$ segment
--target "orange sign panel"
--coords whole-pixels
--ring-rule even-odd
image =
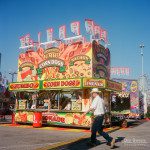
[[[39,81],[34,81],[36,82],[24,82],[16,83],[18,82],[14,83],[10,83],[9,86],[9,90],[18,90],[16,91],[23,90],[38,90],[40,85]]]
[[[113,90],[118,91],[122,91],[122,85],[123,84],[112,81],[109,81],[108,79],[107,84],[107,88]]]

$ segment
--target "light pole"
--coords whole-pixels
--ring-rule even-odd
[[[18,74],[15,72],[9,72],[9,73],[12,77],[12,82],[13,82],[15,74]]]
[[[139,46],[141,51],[140,50],[141,56],[141,88],[142,86],[141,90],[144,91],[144,80],[143,82],[144,78],[144,72],[143,59],[144,59],[143,56],[143,48],[146,47],[142,44]]]
[[[142,70],[141,74],[142,72],[141,76],[143,77],[144,73],[143,60],[143,49],[145,46],[144,45],[140,45],[141,53],[141,70],[142,68],[141,72]]]

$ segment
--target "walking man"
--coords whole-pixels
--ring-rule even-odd
[[[104,132],[102,127],[103,121],[104,116],[105,112],[104,100],[101,98],[99,94],[102,93],[97,89],[99,88],[93,88],[91,92],[93,100],[91,106],[88,111],[83,114],[83,116],[87,114],[87,113],[91,111],[92,113],[93,111],[94,117],[94,118],[91,129],[91,141],[88,143],[92,146],[96,146],[96,134],[97,132],[106,139],[108,145],[112,147],[110,148],[114,148],[115,144],[115,139],[114,139],[106,133]]]

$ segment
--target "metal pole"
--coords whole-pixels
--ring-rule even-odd
[[[10,72],[8,73],[12,76],[11,80],[12,78],[12,83],[14,79],[14,75],[18,73],[15,72]]]
[[[140,45],[141,53],[141,74],[142,84],[141,82],[142,86],[142,91],[144,91],[144,81],[143,83],[144,77],[144,60],[143,53],[143,49],[145,46],[144,45]]]
[[[144,45],[140,45],[141,53],[141,64],[142,74],[141,74],[143,78],[144,72],[143,59],[143,49],[145,46]]]

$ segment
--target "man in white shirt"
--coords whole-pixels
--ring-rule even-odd
[[[98,88],[93,88],[91,92],[93,99],[91,106],[89,110],[83,114],[83,116],[87,114],[88,112],[92,111],[94,115],[94,118],[91,129],[91,140],[89,144],[93,146],[96,146],[96,134],[97,132],[106,139],[106,140],[111,147],[112,148],[114,148],[115,144],[115,139],[114,139],[108,135],[108,134],[103,131],[103,126],[102,128],[103,120],[105,112],[104,100],[99,96],[100,90],[99,92]]]

